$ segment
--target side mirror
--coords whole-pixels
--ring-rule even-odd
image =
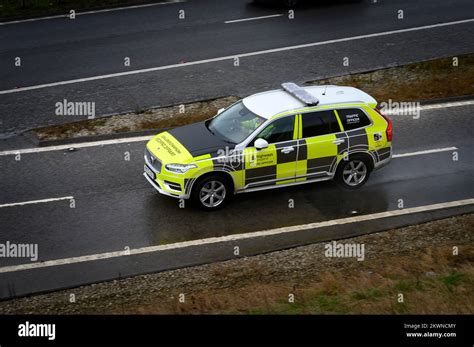
[[[267,148],[269,144],[268,143],[267,141],[261,138],[258,138],[254,143],[254,147],[258,150],[262,149]]]
[[[218,108],[217,115],[218,115],[224,111],[226,109],[224,108],[220,108],[219,110]]]

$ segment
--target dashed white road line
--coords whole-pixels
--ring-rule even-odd
[[[61,81],[43,84],[5,90],[0,91],[0,95],[27,91],[52,87],[112,78],[164,70],[179,68],[196,65],[223,61],[228,60],[232,60],[236,57],[240,58],[293,50],[325,45],[344,42],[384,36],[403,33],[425,30],[474,22],[474,18],[455,21],[402,29],[355,36],[298,45],[282,47],[278,48],[231,55],[195,61],[168,65],[149,68],[95,76],[70,80]]]
[[[98,13],[118,11],[125,10],[141,8],[171,4],[184,2],[187,0],[171,0],[159,3],[155,3],[136,5],[127,6],[111,8],[107,9],[96,10],[90,11],[78,12],[75,14],[77,18],[77,16],[94,14]],[[4,22],[0,22],[0,26],[4,25],[21,24],[19,23],[32,22],[52,19],[65,18],[69,17],[69,14],[62,14],[64,15],[45,16],[47,17],[34,18]]]
[[[73,148],[75,149],[92,147],[109,145],[124,144],[138,142],[144,142],[151,139],[153,135],[148,135],[144,136],[140,136],[96,141],[75,143],[60,145],[42,147],[18,149],[10,150],[0,151],[0,156],[17,155],[37,153],[66,150]],[[419,151],[392,155],[392,158],[406,157],[447,151],[458,150],[458,148],[453,146],[454,147],[447,147],[435,149],[431,149]],[[474,104],[474,100],[468,100],[452,103],[444,103],[429,105],[431,109],[443,109],[445,104],[447,107],[453,107],[470,105]]]
[[[105,140],[89,142],[85,142],[53,146],[21,149],[13,150],[0,151],[0,156],[17,155],[39,153],[54,151],[67,150],[71,148],[75,149],[109,145],[124,144],[138,142],[144,142],[149,140],[153,137],[150,135],[146,135],[148,136],[143,136],[124,138]],[[405,153],[401,154],[396,154],[392,155],[392,158],[407,157],[411,156],[435,153],[449,151],[459,149],[456,147],[446,147],[444,148],[432,149],[414,152]]]
[[[226,24],[236,23],[240,22],[251,21],[257,20],[270,18],[279,17],[283,16],[285,14],[276,14],[272,15],[262,16],[256,17],[252,17],[240,19],[230,20],[223,22]]]
[[[152,246],[121,251],[117,251],[62,259],[50,260],[42,262],[0,267],[0,273],[5,273],[43,268],[106,259],[157,252],[174,249],[179,249],[194,246],[213,244],[224,242],[255,238],[275,235],[280,234],[288,234],[293,232],[354,223],[400,216],[455,207],[465,206],[474,204],[474,199],[459,200],[429,205],[415,207],[357,216],[333,220],[279,228],[255,232],[202,239],[182,242],[166,245]]]
[[[0,208],[8,207],[19,206],[34,204],[46,203],[59,201],[66,200],[70,200],[74,198],[73,196],[65,196],[67,197],[51,198],[38,200],[34,200],[22,202],[3,204],[0,205]]]

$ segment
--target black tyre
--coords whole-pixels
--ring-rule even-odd
[[[211,175],[199,180],[193,188],[191,198],[194,204],[203,210],[210,211],[216,210],[223,207],[228,202],[232,195],[231,186],[227,178],[217,175]]]
[[[339,184],[348,189],[355,189],[359,188],[364,185],[367,181],[369,177],[372,170],[372,166],[369,158],[363,155],[351,155],[348,160],[342,160],[339,164],[336,174],[336,179]]]

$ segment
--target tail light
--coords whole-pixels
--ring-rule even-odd
[[[379,115],[381,115],[386,121],[388,125],[387,124],[386,133],[387,141],[391,142],[392,140],[392,130],[393,128],[391,120],[381,112],[381,110],[377,108],[375,108],[375,109]]]

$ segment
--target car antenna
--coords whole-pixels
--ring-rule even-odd
[[[322,95],[326,95],[327,85],[325,85],[324,92],[323,91]]]

